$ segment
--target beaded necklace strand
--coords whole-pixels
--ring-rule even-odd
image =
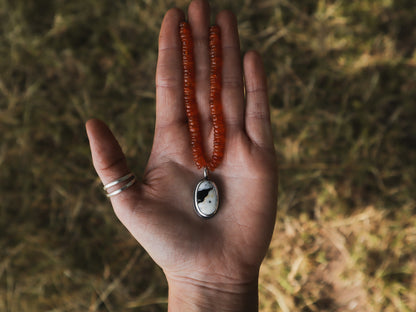
[[[202,137],[199,116],[195,96],[195,76],[193,50],[193,43],[190,25],[186,22],[181,22],[179,28],[182,50],[184,101],[188,123],[188,127],[190,134],[191,147],[194,161],[198,169],[204,168],[204,177],[197,185],[194,192],[194,208],[198,215],[205,218],[211,217],[215,215],[219,206],[219,198],[218,189],[215,183],[208,179],[208,171],[214,171],[220,164],[224,156],[225,142],[225,131],[221,100],[221,82],[222,64],[221,45],[220,28],[216,25],[209,27],[209,34],[210,84],[210,93],[209,100],[210,110],[214,132],[214,143],[212,155],[208,160],[205,156],[202,145]]]

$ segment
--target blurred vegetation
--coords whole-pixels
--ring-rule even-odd
[[[261,271],[260,284],[260,311],[416,311],[416,105],[416,7],[413,0],[313,1],[309,0],[211,1],[214,13],[223,8],[233,9],[238,18],[242,50],[257,49],[262,53],[268,74],[272,117],[280,166],[279,205],[275,235]],[[166,311],[167,286],[161,271],[121,225],[113,214],[110,204],[100,192],[100,183],[91,165],[88,145],[83,124],[90,116],[98,117],[108,122],[118,137],[135,172],[142,172],[151,147],[154,122],[154,80],[158,33],[164,13],[175,5],[185,10],[189,1],[149,0],[0,0],[0,311]]]

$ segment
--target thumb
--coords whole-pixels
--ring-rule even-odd
[[[97,119],[92,119],[86,122],[86,129],[89,140],[93,163],[94,167],[102,182],[105,185],[124,177],[130,173],[125,157],[118,142],[110,130],[105,123]],[[138,188],[138,184],[137,182],[111,198],[112,204],[118,216],[120,211],[117,211],[116,206],[126,206],[124,205],[118,205],[123,201],[132,201],[134,194],[137,194]],[[117,190],[131,182],[132,177],[109,188],[107,192],[111,193]]]

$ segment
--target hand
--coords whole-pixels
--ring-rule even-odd
[[[183,12],[177,9],[170,9],[166,14],[161,28],[156,78],[156,124],[152,151],[142,180],[111,199],[116,215],[165,273],[169,284],[169,310],[224,309],[240,311],[257,309],[257,289],[258,271],[269,245],[275,221],[277,194],[277,172],[269,113],[265,73],[259,55],[255,52],[249,52],[244,56],[245,100],[237,24],[232,12],[221,11],[215,19],[221,30],[223,61],[223,80],[222,99],[226,133],[225,155],[223,161],[210,177],[218,185],[220,196],[220,209],[212,219],[203,219],[196,214],[193,208],[193,190],[204,173],[197,169],[193,162],[183,101],[182,64],[178,25],[184,18]],[[189,6],[188,19],[192,29],[195,48],[196,97],[203,127],[206,150],[211,151],[213,133],[209,119],[209,74],[208,45],[209,7],[207,1],[195,0]],[[120,147],[108,127],[100,121],[94,119],[87,122],[86,126],[91,148],[94,166],[104,185],[130,172]]]

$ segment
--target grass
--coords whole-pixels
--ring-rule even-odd
[[[272,118],[280,166],[279,207],[275,234],[260,276],[260,311],[416,311],[416,186],[414,182],[416,174],[416,58],[415,7],[412,0],[353,1],[263,0],[212,1],[214,9],[230,8],[237,14],[243,51],[255,48],[262,52],[268,73]],[[142,172],[151,147],[154,122],[154,80],[158,32],[163,15],[170,6],[186,7],[189,1],[104,1],[0,0],[0,311],[166,311],[167,287],[162,272],[116,219],[108,202],[99,191],[100,184],[91,165],[88,145],[83,125],[91,115],[106,120],[119,137],[134,172]]]

